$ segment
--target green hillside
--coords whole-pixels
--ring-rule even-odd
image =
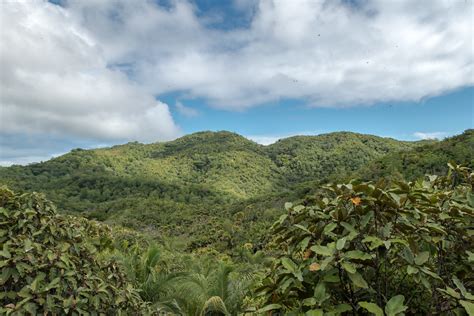
[[[65,155],[42,163],[0,169],[0,214],[4,219],[0,226],[1,312],[16,314],[46,312],[66,313],[87,310],[110,312],[121,310],[136,314],[198,315],[297,314],[319,315],[323,313],[365,315],[367,311],[382,315],[396,308],[409,314],[460,314],[474,307],[472,268],[473,174],[473,129],[443,141],[407,142],[346,132],[284,139],[270,146],[262,146],[230,132],[205,132],[189,135],[171,142],[150,144],[133,143],[95,150],[76,149]],[[400,181],[338,181],[355,175],[360,179],[405,178]],[[425,181],[406,182],[426,173],[445,174]],[[41,195],[26,191],[39,191],[58,204],[61,214],[56,214],[55,207]],[[449,160],[466,165],[451,164],[446,175]],[[333,179],[340,184],[323,185]],[[18,192],[14,193],[1,185],[5,184]],[[86,282],[86,286],[77,287],[76,282]],[[108,225],[87,219],[99,219]]]
[[[370,161],[383,156],[389,153],[412,149],[421,143],[419,142],[404,142],[389,138],[385,138],[348,132],[339,132],[315,136],[297,136],[283,139],[267,147],[267,151],[269,155],[275,163],[281,170],[286,180],[290,182],[299,182],[316,179],[321,181],[325,181],[335,176],[346,175],[366,164]]]
[[[0,181],[17,191],[34,191],[43,192],[66,213],[80,213],[87,217],[146,231],[155,237],[176,236],[189,241],[189,247],[194,249],[211,245],[221,249],[243,242],[257,242],[273,220],[278,217],[285,201],[300,199],[312,191],[317,184],[348,175],[372,161],[385,155],[402,151],[409,151],[422,144],[418,142],[403,142],[392,139],[346,132],[334,133],[316,136],[300,136],[283,139],[270,146],[262,146],[237,134],[224,132],[201,132],[185,136],[174,141],[150,144],[132,143],[107,148],[88,150],[76,149],[65,155],[45,162],[28,165],[0,168]]]
[[[461,134],[451,137],[439,142],[431,143],[408,150],[390,153],[385,156],[371,162],[356,172],[356,176],[364,179],[373,180],[384,177],[390,177],[403,178],[409,180],[413,180],[422,177],[426,174],[435,174],[440,175],[446,173],[448,168],[446,163],[451,161],[463,164],[472,168],[474,165],[474,130],[470,129]]]

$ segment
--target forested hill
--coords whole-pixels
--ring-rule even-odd
[[[375,180],[382,177],[401,178],[408,180],[413,180],[421,177],[427,174],[444,174],[448,171],[447,162],[461,163],[472,168],[474,165],[474,129],[468,129],[464,133],[446,139],[440,142],[430,143],[417,147],[412,150],[407,150],[398,152],[394,152],[375,160],[358,170],[356,177],[371,180]]]
[[[283,174],[286,181],[296,183],[311,180],[317,180],[325,182],[336,177],[347,175],[363,166],[374,159],[382,157],[389,153],[394,153],[404,150],[408,150],[423,144],[423,142],[408,142],[400,141],[390,138],[383,138],[375,136],[348,132],[338,132],[336,133],[324,134],[316,136],[297,136],[283,139],[265,148],[267,153]]]
[[[167,143],[142,144],[135,142],[103,149],[87,150],[76,149],[65,155],[42,163],[0,169],[0,178],[15,189],[44,191],[56,202],[59,191],[70,190],[68,197],[78,195],[81,199],[98,201],[109,200],[113,192],[109,192],[113,187],[107,188],[105,182],[120,183],[132,193],[138,187],[154,184],[162,187],[161,191],[182,189],[187,195],[216,193],[222,197],[237,198],[247,198],[278,191],[289,183],[295,183],[311,180],[326,180],[337,174],[344,174],[357,169],[372,160],[390,153],[415,147],[420,143],[404,142],[374,136],[343,132],[314,136],[300,136],[283,139],[270,146],[262,146],[234,133],[226,132],[198,132]],[[71,185],[78,186],[72,190]]]
[[[201,132],[185,136],[174,141],[150,144],[130,143],[109,148],[88,150],[76,149],[67,154],[47,161],[26,166],[14,166],[0,169],[0,184],[5,184],[17,191],[35,191],[42,192],[65,212],[79,212],[87,217],[148,231],[155,235],[188,237],[193,249],[211,244],[217,248],[228,249],[233,244],[256,240],[280,213],[284,202],[301,198],[316,187],[318,183],[343,178],[358,172],[362,177],[387,174],[376,170],[388,170],[406,160],[398,157],[413,157],[414,163],[406,166],[406,174],[421,175],[431,170],[423,161],[428,160],[441,171],[449,159],[472,165],[472,129],[459,136],[440,142],[403,142],[392,139],[346,132],[342,132],[313,136],[300,136],[283,139],[269,146],[262,146],[237,134],[228,132]]]

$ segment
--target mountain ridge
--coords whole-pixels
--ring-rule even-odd
[[[148,144],[133,142],[112,147],[86,150],[76,149],[64,155],[45,162],[28,165],[0,168],[0,182],[17,191],[42,191],[66,213],[73,213],[140,230],[147,230],[158,236],[173,236],[190,241],[191,248],[199,248],[211,245],[224,250],[238,238],[239,243],[256,240],[281,213],[283,202],[302,198],[323,183],[347,177],[368,166],[374,161],[383,160],[388,154],[394,157],[405,152],[415,152],[419,147],[440,146],[445,142],[407,142],[370,135],[347,132],[339,132],[314,136],[301,136],[287,138],[268,146],[263,146],[230,131],[192,133],[173,141]],[[248,233],[236,233],[243,226]],[[468,146],[461,142],[461,148]]]

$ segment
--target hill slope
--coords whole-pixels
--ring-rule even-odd
[[[71,212],[82,212],[85,216],[147,230],[156,235],[191,236],[195,247],[201,247],[207,244],[221,242],[231,244],[238,228],[245,224],[246,229],[257,234],[280,213],[280,209],[274,202],[280,205],[285,200],[297,198],[296,192],[306,192],[303,183],[309,180],[316,182],[325,181],[350,172],[385,154],[413,148],[420,145],[415,142],[402,142],[391,139],[345,132],[313,136],[292,137],[268,146],[259,145],[237,134],[226,132],[198,132],[170,142],[148,144],[130,143],[109,148],[89,150],[76,149],[65,155],[45,162],[23,166],[0,168],[0,182],[5,183],[15,190],[43,192],[62,209]]]
[[[383,177],[400,177],[409,180],[413,180],[428,174],[445,174],[448,168],[446,163],[453,161],[457,163],[461,163],[471,168],[474,167],[474,129],[470,129],[457,136],[451,137],[439,142],[431,143],[408,150],[390,153],[383,157],[373,161],[356,172],[356,176],[364,179],[371,180],[377,179]]]
[[[281,170],[286,180],[293,183],[317,179],[321,181],[325,181],[329,180],[335,176],[345,175],[356,170],[370,161],[383,156],[389,153],[412,149],[421,143],[419,142],[404,142],[389,138],[383,138],[375,136],[348,132],[339,132],[314,136],[297,136],[283,139],[267,147],[267,151],[269,155],[275,163]]]

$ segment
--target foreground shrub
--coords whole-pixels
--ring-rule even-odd
[[[424,181],[406,183],[402,182],[391,185],[353,182],[325,187],[325,193],[305,205],[286,205],[289,213],[282,216],[273,226],[274,242],[282,252],[258,292],[266,302],[260,311],[276,315],[322,315],[351,314],[356,315],[373,314],[378,315],[423,314],[474,314],[474,296],[468,292],[474,287],[473,261],[474,229],[474,195],[472,191],[474,176],[467,168],[450,165],[450,173],[445,177],[433,176]]]
[[[84,314],[140,314],[138,311],[146,307],[136,291],[127,281],[116,262],[98,258],[97,253],[111,245],[110,228],[87,220],[56,214],[54,206],[37,193],[18,195],[5,188],[0,188],[0,314],[22,315],[27,314],[69,314],[73,315]]]

